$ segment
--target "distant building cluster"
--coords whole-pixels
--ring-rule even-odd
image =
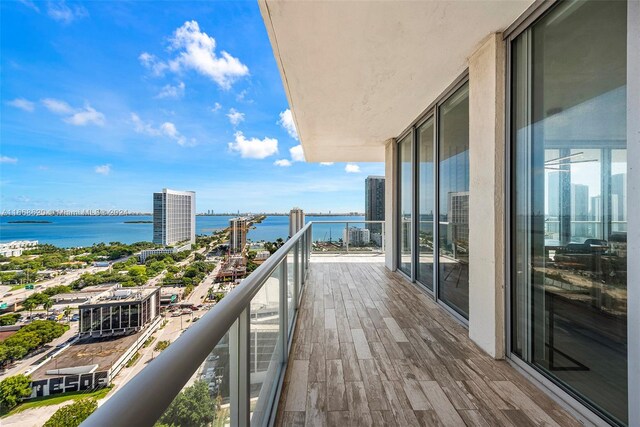
[[[195,192],[191,191],[176,191],[165,188],[160,192],[153,194],[153,242],[165,246],[171,246],[177,243],[185,242],[190,244],[195,243]]]
[[[38,240],[23,240],[21,241],[14,241],[6,243],[0,243],[0,255],[7,257],[20,256],[25,249],[30,249],[34,248],[38,246]]]

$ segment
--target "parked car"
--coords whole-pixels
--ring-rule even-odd
[[[70,321],[76,322],[74,321],[79,321],[79,314],[75,314],[70,318]]]

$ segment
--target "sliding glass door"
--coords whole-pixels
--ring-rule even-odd
[[[430,291],[434,292],[434,296],[463,318],[468,320],[469,278],[469,95],[468,83],[463,81],[449,94],[436,104],[435,110],[398,142],[398,183],[399,204],[398,263],[399,269]]]
[[[615,423],[627,424],[627,167],[626,150],[627,2],[570,1],[561,3],[516,38],[511,45],[512,71],[512,224],[511,351],[596,411]]]
[[[439,111],[439,192],[439,272],[438,276],[439,288],[438,297],[464,317],[468,319],[469,303],[469,111],[468,84],[465,84],[441,105]]]
[[[435,125],[432,117],[417,128],[418,204],[418,243],[417,247],[418,253],[418,266],[416,279],[429,290],[433,291],[434,275],[434,254],[435,244],[434,229],[435,207],[435,172],[434,151]]]

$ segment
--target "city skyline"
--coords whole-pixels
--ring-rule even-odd
[[[199,206],[220,212],[251,211],[285,211],[297,204],[309,211],[363,211],[361,184],[365,176],[383,173],[380,163],[305,163],[303,154],[262,19],[256,3],[189,3],[171,4],[94,2],[81,4],[23,2],[2,2],[2,69],[0,181],[2,209],[104,209],[151,210],[144,196],[162,187],[189,188],[198,193]]]

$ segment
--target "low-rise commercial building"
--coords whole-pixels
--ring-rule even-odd
[[[132,331],[137,331],[142,329],[157,318],[160,312],[160,287],[152,288],[118,288],[79,306],[80,314],[80,325],[79,332],[80,336],[124,335]]]

